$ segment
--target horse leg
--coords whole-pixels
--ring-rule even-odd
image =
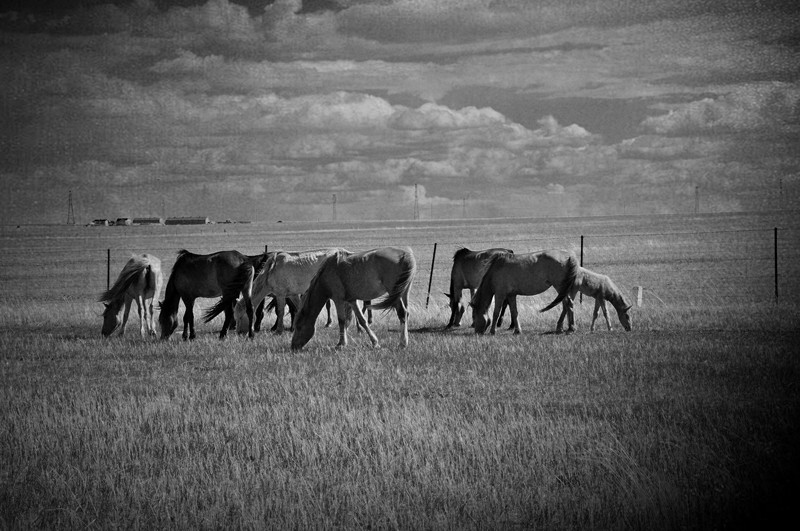
[[[600,303],[604,318],[607,324],[608,330],[612,332],[612,326],[609,319],[605,302],[605,300],[601,298]]]
[[[325,325],[326,329],[332,325],[331,308],[331,304],[330,299],[328,299],[325,305],[327,313],[327,321]]]
[[[373,322],[373,312],[371,306],[371,301],[369,300],[364,300],[362,306],[362,312],[366,310],[367,318],[367,323],[371,325]]]
[[[471,304],[474,298],[475,289],[473,288],[469,288],[470,299],[467,305]],[[463,306],[464,310],[461,310],[460,314],[462,317],[466,309],[466,306]],[[456,326],[460,326],[460,319],[461,321],[460,315],[456,325]],[[474,328],[474,321],[471,326]]]
[[[505,299],[502,301],[501,310],[497,320],[497,327],[500,327],[502,324],[506,310],[508,306],[508,301],[509,300]]]
[[[556,333],[562,333],[563,329],[563,324],[564,320],[567,315],[568,311],[568,307],[566,302],[566,298],[561,302],[562,310],[557,322]]]
[[[261,325],[264,315],[265,306],[266,302],[266,297],[260,303],[255,311],[255,322],[253,328],[254,332],[259,332],[261,328]]]
[[[135,300],[137,305],[137,312],[140,322],[140,334],[143,339],[146,338],[147,309],[145,305],[144,299],[142,295],[138,295]]]
[[[133,299],[127,296],[125,298],[123,320],[122,324],[120,328],[120,337],[123,337],[129,316],[131,305]]]
[[[245,295],[245,309],[249,324],[248,331],[248,338],[253,339],[255,331],[254,326],[254,310],[252,300],[249,296]],[[231,316],[231,321],[233,321],[234,313],[234,307],[235,301],[232,301],[230,306]]]
[[[337,350],[346,347],[348,342],[347,335],[347,328],[349,324],[350,316],[349,318],[350,306],[344,301],[335,301],[335,305],[337,313],[337,319],[339,326],[339,341],[336,346]]]
[[[396,311],[402,327],[400,345],[401,348],[406,348],[409,342],[407,322],[408,313],[407,298],[405,296],[400,298],[396,307]]]
[[[455,292],[446,294],[449,298],[450,302],[451,315],[445,329],[447,329],[460,326],[460,321],[463,314],[463,310],[461,307],[461,290],[452,290]]]
[[[184,321],[184,330],[182,336],[183,340],[191,339],[195,339],[194,321],[193,308],[194,303],[194,299],[184,301],[185,306]]]
[[[154,318],[153,305],[155,300],[154,296],[150,301],[148,305],[146,306],[146,310],[149,311],[148,322],[149,331],[151,336],[155,336],[157,335]]]
[[[358,301],[346,302],[346,304],[349,304],[358,322],[361,326],[367,333],[371,341],[374,348],[379,348],[379,344],[378,339],[374,332],[372,331],[367,322],[362,311],[358,306]],[[338,307],[337,312],[338,314]]]
[[[519,325],[518,318],[518,312],[516,296],[511,296],[506,299],[506,304],[509,306],[511,322],[512,322],[513,332],[515,335],[521,333],[521,329]]]
[[[505,296],[501,298],[497,293],[495,296],[495,303],[493,311],[492,320],[490,330],[490,334],[494,335],[496,332],[497,321],[498,321],[502,307],[502,303],[498,303],[498,301],[505,300]]]
[[[568,326],[567,333],[572,333],[575,331],[574,316],[574,303],[571,297],[568,296],[564,298],[563,302],[566,306],[567,310],[567,314]]]
[[[231,300],[225,305],[224,310],[224,322],[221,330],[219,336],[220,341],[225,338],[230,325],[234,318],[234,310],[235,300]],[[248,316],[250,319],[250,330],[252,330],[252,303],[250,303],[250,311]]]
[[[285,298],[281,296],[276,296],[275,299],[276,304],[275,308],[276,316],[276,323],[275,334],[281,335],[284,331],[284,324],[285,304],[286,306]]]

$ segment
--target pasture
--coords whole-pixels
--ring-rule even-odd
[[[603,528],[696,529],[744,527],[774,523],[791,512],[800,477],[800,362],[796,346],[800,341],[800,223],[796,212],[780,213],[542,220],[454,220],[449,222],[378,224],[244,224],[179,227],[5,227],[2,236],[0,320],[0,526],[7,528],[53,527],[242,528]],[[232,248],[253,255],[268,245],[270,250],[342,246],[356,251],[388,244],[412,247],[420,269],[410,295],[409,347],[397,349],[397,317],[378,313],[373,327],[384,348],[374,350],[352,327],[350,347],[335,351],[338,329],[321,327],[302,351],[290,352],[290,335],[257,334],[253,341],[232,333],[222,342],[216,337],[222,320],[197,325],[197,340],[144,341],[131,329],[124,339],[100,337],[102,306],[94,301],[105,288],[108,255],[113,279],[133,252],[149,252],[161,258],[166,281],[179,248],[202,253]],[[468,310],[461,328],[444,333],[449,314],[447,292],[452,253],[461,245],[476,249],[502,245],[523,252],[559,247],[579,252],[583,235],[585,266],[609,275],[625,291],[642,285],[642,306],[632,309],[633,332],[625,333],[611,311],[613,331],[588,332],[593,301],[575,302],[576,334],[552,335],[561,307],[538,313],[555,295],[554,290],[520,300],[521,336],[500,329],[496,336],[475,336]],[[777,254],[779,298],[776,302],[774,267]],[[198,300],[199,312],[214,300]]]

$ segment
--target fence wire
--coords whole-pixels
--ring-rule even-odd
[[[792,228],[774,229],[744,229],[693,231],[567,233],[559,231],[531,236],[507,225],[364,229],[342,228],[295,231],[265,231],[255,226],[215,226],[200,228],[144,227],[104,228],[81,228],[65,235],[4,238],[0,269],[0,288],[5,298],[84,300],[91,303],[112,282],[132,254],[146,252],[160,257],[166,281],[179,249],[202,253],[234,248],[246,254],[263,254],[264,249],[293,251],[336,246],[359,250],[389,245],[411,246],[417,259],[418,274],[410,296],[412,305],[446,308],[453,254],[463,246],[474,250],[503,246],[520,253],[556,248],[569,250],[582,257],[584,267],[609,275],[623,289],[634,297],[640,286],[644,304],[739,304],[769,302],[778,299],[793,300],[800,294],[800,251],[798,229]],[[545,293],[540,300],[552,298],[553,293]]]

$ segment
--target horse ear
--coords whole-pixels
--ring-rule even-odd
[[[627,306],[623,308],[623,311],[626,312],[632,308],[632,304],[628,304]]]
[[[448,297],[448,299],[451,299],[452,301],[452,295],[450,293],[444,292],[443,293],[444,295]]]

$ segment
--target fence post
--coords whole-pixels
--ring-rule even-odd
[[[426,300],[426,310],[428,307],[429,302],[433,276],[437,247],[437,243],[434,243],[433,253],[428,288]]]
[[[111,265],[111,251],[109,247],[107,250],[107,291],[110,290]]]
[[[778,227],[774,227],[774,237],[773,241],[774,245],[774,282],[775,302],[778,303],[779,295],[778,272]]]
[[[582,234],[580,237],[580,267],[583,267],[584,259],[584,237]],[[582,304],[583,294],[584,293],[580,292],[579,299],[580,304]]]

